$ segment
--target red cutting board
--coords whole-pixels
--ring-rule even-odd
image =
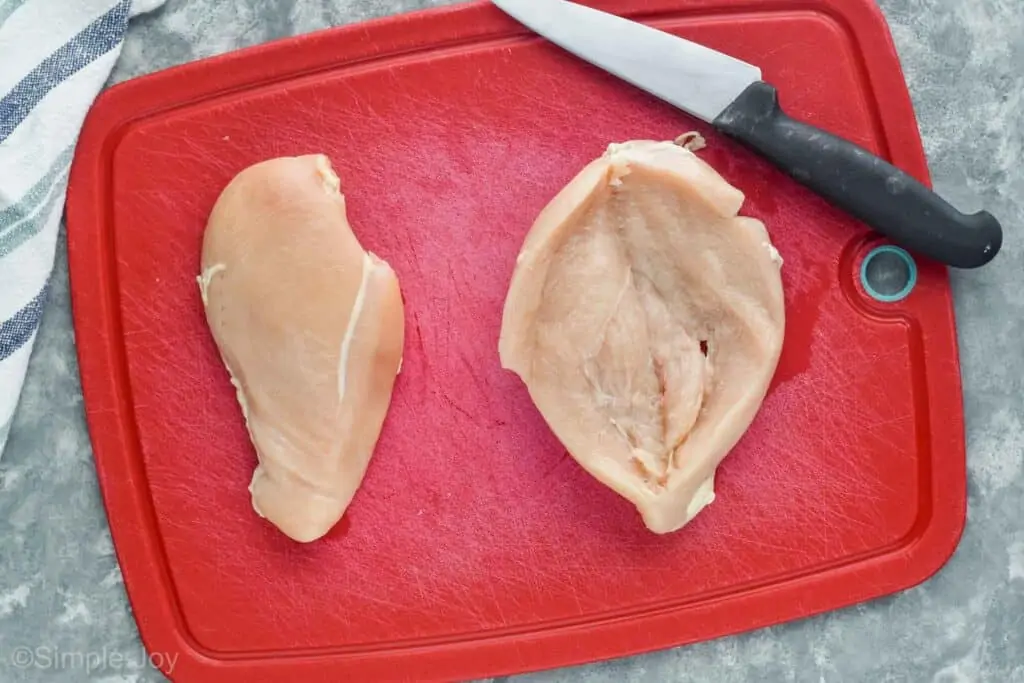
[[[675,110],[537,38],[487,3],[476,2],[303,36],[164,71],[111,88],[95,103],[82,133],[68,196],[68,238],[76,335],[89,425],[105,504],[134,615],[149,651],[180,655],[171,677],[178,681],[444,681],[563,666],[683,644],[794,619],[907,588],[934,573],[954,551],[965,519],[965,457],[956,337],[946,270],[921,258],[915,290],[900,303],[878,304],[860,289],[857,266],[873,242],[870,232],[747,152]],[[498,366],[497,343],[502,303],[521,240],[541,207],[609,142],[639,138],[671,139],[694,128],[709,139],[701,154],[748,196],[742,212],[763,219],[781,254],[788,315],[784,352],[772,388],[755,422],[720,469],[717,500],[688,527],[667,537],[647,533],[632,507],[586,474],[553,438],[518,379]],[[232,389],[205,324],[196,282],[203,224],[220,190],[237,171],[266,157],[327,152],[341,175],[352,220],[366,246],[389,260],[400,274],[407,303],[405,360],[384,431],[363,487],[331,536],[308,546],[292,543],[252,513],[247,488],[255,460]],[[790,113],[872,148],[927,183],[926,166],[908,95],[883,18],[863,0],[607,0],[598,4],[760,64]]]

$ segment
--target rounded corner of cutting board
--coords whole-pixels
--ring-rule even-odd
[[[174,582],[161,568],[159,532],[146,493],[141,457],[131,442],[134,429],[126,364],[118,334],[116,276],[112,262],[109,207],[114,202],[109,174],[120,133],[132,121],[195,99],[200,91],[211,97],[229,88],[266,82],[264,65],[270,56],[283,60],[276,72],[279,79],[329,66],[333,35],[368,36],[347,54],[370,49],[372,34],[341,27],[166,70],[118,84],[99,96],[84,125],[68,189],[68,241],[75,325],[87,412],[103,492],[128,593],[146,646],[152,652],[178,652],[183,659],[169,675],[179,681],[261,680],[281,667],[279,660],[224,658],[197,645],[176,602]],[[773,587],[760,598],[711,600],[685,614],[667,610],[612,623],[593,623],[577,627],[587,640],[585,647],[569,647],[576,636],[556,628],[522,638],[512,635],[426,648],[419,654],[396,650],[396,664],[385,670],[397,678],[417,670],[432,680],[498,675],[578,664],[681,645],[796,619],[910,588],[938,573],[958,548],[966,519],[962,496],[954,495],[933,512],[922,531],[886,556],[886,567],[867,568],[856,589],[838,585],[860,571],[857,567],[842,567],[787,587]],[[796,3],[781,0],[766,5],[779,8],[812,6],[841,19],[856,42],[887,137],[898,139],[893,160],[926,181],[927,169],[908,94],[881,11],[870,1],[820,0]],[[473,31],[468,26],[488,2],[476,1],[461,6],[375,20],[371,27],[388,37],[406,33],[410,49],[458,40]],[[313,652],[295,659],[295,670],[317,675],[359,675],[386,671],[378,665],[362,664],[361,656]],[[693,10],[678,0],[655,0],[659,10],[668,13],[734,6],[733,0],[706,0]],[[484,32],[512,34],[512,24],[491,13]],[[937,474],[945,484],[963,485],[958,463]],[[626,12],[637,5],[629,0],[610,0],[605,7]],[[462,28],[443,28],[439,19],[465,17]],[[691,622],[704,614],[707,628],[695,628]]]

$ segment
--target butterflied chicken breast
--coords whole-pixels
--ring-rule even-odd
[[[499,347],[502,366],[518,374],[546,422],[581,467],[635,505],[650,531],[664,534],[680,529],[714,499],[715,470],[750,425],[762,403],[780,356],[784,333],[784,306],[779,257],[762,222],[737,215],[745,196],[687,148],[670,142],[633,141],[612,145],[568,183],[541,212],[523,242],[505,302]]]
[[[203,240],[199,284],[207,321],[233,385],[258,461],[250,486],[253,509],[291,538],[302,543],[322,537],[341,518],[363,479],[383,425],[401,360],[404,340],[403,304],[397,276],[385,261],[363,249],[349,223],[339,180],[325,155],[275,158],[244,169],[225,187],[210,216]]]

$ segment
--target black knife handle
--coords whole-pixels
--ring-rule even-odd
[[[984,265],[996,255],[1002,244],[1002,227],[992,215],[984,211],[969,215],[961,213],[916,179],[853,143],[789,117],[779,106],[776,88],[767,83],[757,82],[750,86],[713,121],[715,128],[757,151],[792,177],[899,245],[954,267],[972,268]]]

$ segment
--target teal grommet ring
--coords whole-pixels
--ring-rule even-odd
[[[871,250],[863,259],[860,270],[861,285],[867,294],[879,302],[890,303],[902,300],[910,294],[917,282],[917,271],[916,264],[910,254],[904,249],[891,245],[882,245]]]

